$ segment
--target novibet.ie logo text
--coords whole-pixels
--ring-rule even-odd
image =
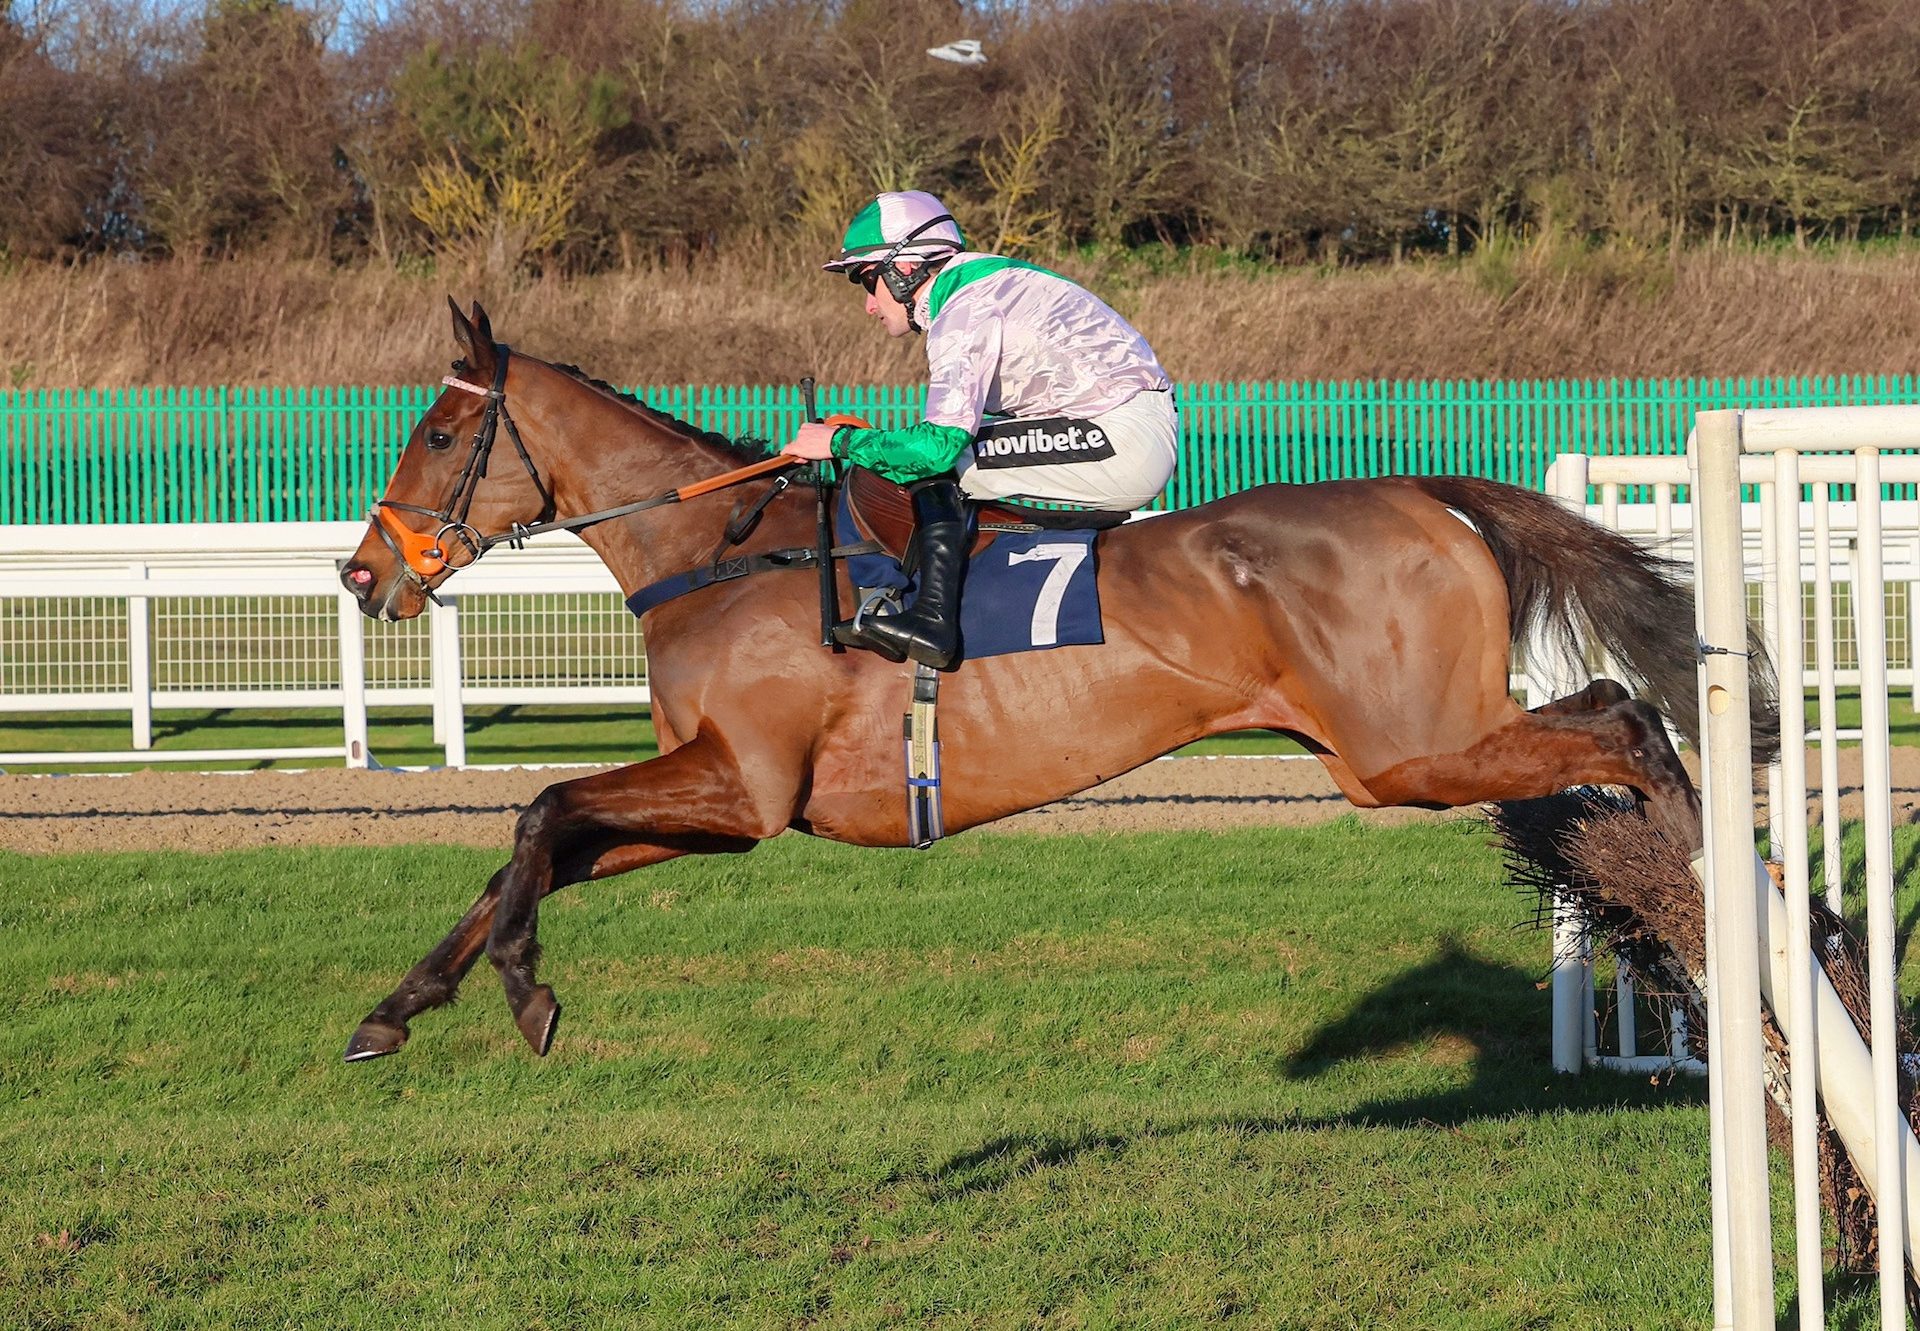
[[[974,444],[978,464],[990,467],[1064,463],[1106,459],[1114,456],[1111,441],[1101,426],[1067,418],[1055,418],[1038,421],[1010,422],[985,430]]]

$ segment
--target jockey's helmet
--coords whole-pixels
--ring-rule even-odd
[[[823,266],[825,270],[846,272],[855,282],[876,265],[894,298],[911,309],[912,297],[931,274],[928,264],[964,249],[965,239],[956,221],[936,197],[922,191],[881,193],[862,208],[848,224],[837,256]],[[918,260],[919,267],[912,275],[899,272],[897,260]]]

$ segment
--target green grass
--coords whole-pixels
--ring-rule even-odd
[[[1367,829],[1350,820],[1317,830],[1059,839],[967,835],[927,853],[861,852],[787,837],[746,857],[681,862],[555,897],[543,911],[544,971],[568,1009],[552,1056],[538,1061],[522,1046],[484,964],[460,1006],[421,1019],[399,1057],[347,1068],[338,1054],[355,1021],[446,928],[501,857],[451,848],[0,858],[0,1104],[0,1326],[653,1327],[1684,1327],[1709,1321],[1706,1119],[1698,1083],[1549,1073],[1544,938],[1474,825]]]
[[[1920,713],[1916,713],[1911,690],[1901,690],[1888,693],[1890,742],[1896,746],[1920,746]],[[1861,701],[1859,689],[1837,690],[1835,710],[1837,729],[1858,729],[1861,724]],[[1809,690],[1807,721],[1810,742],[1818,739],[1818,696]]]

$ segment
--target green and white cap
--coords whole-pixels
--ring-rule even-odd
[[[923,191],[881,193],[861,209],[851,221],[842,240],[840,254],[822,267],[828,271],[840,271],[889,258],[927,260],[962,250],[966,241],[957,223],[937,198]]]

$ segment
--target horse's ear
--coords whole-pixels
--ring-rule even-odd
[[[472,324],[450,293],[446,299],[451,313],[454,337],[464,351],[470,356],[474,348],[475,332]]]
[[[461,359],[468,373],[477,378],[484,378],[492,373],[494,365],[494,344],[486,315],[477,302],[473,305],[474,319],[469,319],[449,294],[448,302],[452,317],[454,335],[463,352]]]

